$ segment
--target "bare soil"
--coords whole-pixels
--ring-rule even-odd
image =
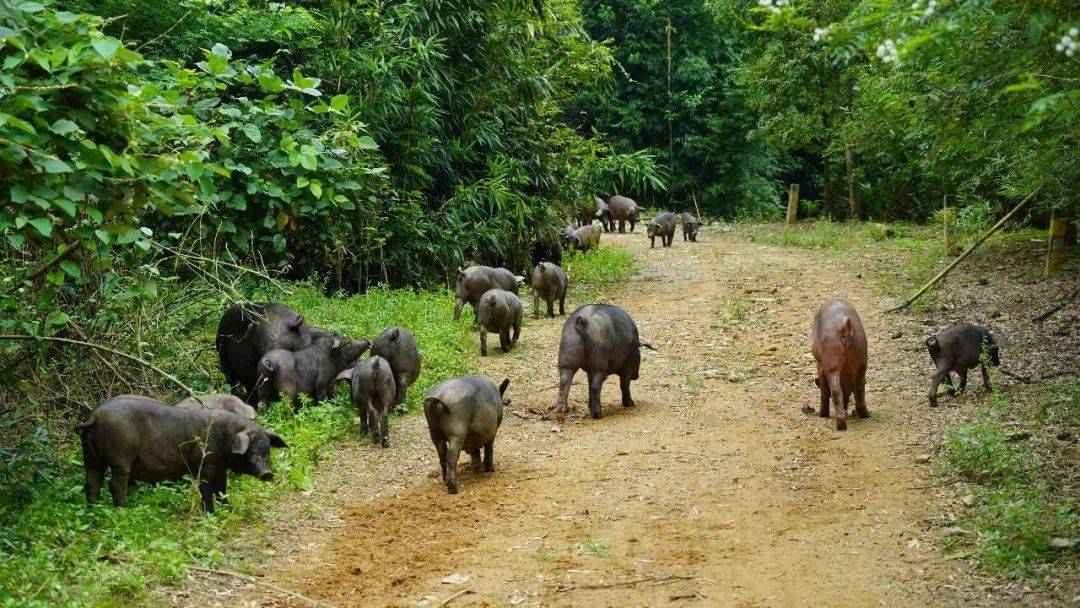
[[[601,243],[627,248],[639,258],[642,273],[610,292],[608,300],[627,309],[658,352],[644,352],[641,379],[632,385],[637,407],[622,409],[615,377],[605,385],[603,420],[588,419],[583,374],[578,374],[571,395],[572,414],[560,421],[552,411],[557,389],[556,352],[563,319],[528,320],[516,351],[484,358],[481,371],[497,381],[509,376],[512,402],[496,443],[494,474],[473,473],[463,457],[459,495],[448,495],[438,476],[438,460],[419,415],[391,422],[391,448],[382,451],[365,442],[345,447],[326,468],[307,504],[317,505],[271,531],[254,572],[260,584],[232,577],[200,574],[171,598],[176,605],[310,606],[263,583],[286,589],[331,606],[920,606],[989,605],[997,597],[991,587],[980,587],[963,562],[943,560],[932,521],[951,505],[929,470],[929,455],[948,408],[926,408],[925,391],[931,364],[922,344],[923,324],[909,316],[882,313],[888,304],[853,267],[800,249],[730,242],[707,230],[699,241],[650,250],[644,234],[604,235]],[[860,312],[871,343],[867,395],[870,419],[849,418],[849,431],[837,433],[832,422],[802,410],[818,402],[808,338],[811,315],[826,298],[847,298]]]

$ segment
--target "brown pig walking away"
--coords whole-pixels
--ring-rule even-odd
[[[510,382],[506,378],[498,388],[486,377],[470,375],[447,380],[433,387],[424,400],[424,410],[431,438],[439,456],[442,477],[449,493],[456,494],[458,490],[456,470],[461,450],[470,453],[474,470],[480,472],[481,464],[484,472],[493,472],[494,441],[503,418],[503,396]],[[483,461],[479,452],[483,447]]]
[[[813,355],[818,365],[818,375],[816,382],[820,389],[820,417],[828,417],[830,397],[833,403],[837,430],[847,430],[846,411],[850,396],[854,394],[856,412],[860,418],[870,417],[865,402],[865,378],[867,363],[867,340],[858,314],[849,303],[839,300],[828,300],[814,316],[811,335]]]

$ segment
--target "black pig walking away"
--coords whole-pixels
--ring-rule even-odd
[[[469,375],[447,380],[433,387],[424,400],[424,411],[431,439],[438,453],[442,477],[449,493],[454,494],[458,492],[457,463],[462,449],[471,455],[474,470],[490,472],[494,472],[494,441],[503,418],[503,396],[510,382],[507,378],[496,388],[493,382],[485,377]]]
[[[146,397],[126,395],[106,400],[79,426],[86,475],[85,490],[87,502],[97,502],[106,471],[111,473],[109,485],[114,505],[122,508],[126,503],[126,491],[129,481],[156,482],[181,479],[186,474],[197,475],[203,510],[213,511],[215,497],[222,498],[226,492],[227,470],[254,476],[264,481],[273,480],[269,449],[286,447],[285,441],[256,422],[222,409],[192,409],[177,407]]]
[[[540,318],[540,308],[539,303],[542,298],[546,303],[548,317],[554,317],[554,301],[559,301],[559,315],[565,315],[565,301],[568,284],[568,278],[566,272],[558,265],[548,262],[541,262],[534,267],[531,280],[533,293],[534,311],[534,318]]]
[[[359,363],[351,371],[350,392],[353,403],[357,406],[361,422],[360,434],[365,434],[370,427],[375,444],[388,448],[388,430],[389,414],[395,402],[395,383],[393,373],[389,362],[377,354]]]
[[[558,365],[560,376],[560,391],[556,406],[558,411],[563,412],[567,409],[568,396],[573,378],[579,368],[588,374],[589,408],[593,418],[598,419],[602,417],[600,394],[603,383],[609,375],[619,375],[623,407],[631,407],[635,405],[630,393],[630,382],[639,378],[640,349],[644,347],[656,350],[649,344],[641,340],[636,325],[627,312],[615,305],[591,304],[579,308],[564,322],[558,356]]]
[[[395,385],[394,405],[405,403],[407,390],[418,378],[421,367],[421,359],[417,343],[411,333],[403,327],[395,326],[383,331],[371,344],[370,351],[372,356],[380,356],[388,362],[393,374]]]
[[[458,301],[455,306],[454,321],[458,320],[465,303],[469,303],[473,309],[475,322],[478,313],[477,309],[480,298],[490,289],[498,288],[516,294],[525,277],[516,275],[504,268],[494,268],[486,266],[476,265],[459,270],[455,286],[455,296]]]
[[[987,362],[995,366],[1000,365],[999,350],[993,335],[984,327],[971,324],[963,324],[948,328],[926,340],[928,351],[935,364],[936,371],[932,381],[928,396],[929,403],[932,407],[937,405],[937,391],[941,382],[952,385],[951,373],[956,372],[960,378],[959,391],[966,390],[968,371],[980,366],[985,390],[991,391],[989,375],[986,368]]]
[[[479,333],[482,356],[487,356],[487,331],[495,332],[499,334],[501,350],[506,354],[517,342],[520,335],[522,316],[522,305],[516,294],[500,289],[492,289],[484,294],[479,303],[478,313]],[[513,334],[511,338],[511,329]]]

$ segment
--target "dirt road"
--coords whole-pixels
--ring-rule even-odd
[[[561,424],[550,417],[558,380],[554,365],[562,319],[528,320],[518,351],[485,359],[482,371],[497,380],[510,376],[513,402],[496,444],[495,474],[473,474],[463,460],[460,495],[448,495],[436,476],[437,460],[420,416],[396,423],[386,452],[363,445],[334,464],[319,486],[333,510],[293,538],[274,542],[274,555],[262,571],[266,581],[334,606],[623,606],[912,606],[952,604],[941,594],[956,566],[943,561],[926,534],[931,479],[917,457],[927,451],[921,429],[929,415],[922,398],[924,355],[889,338],[897,329],[916,336],[903,318],[879,313],[885,307],[855,269],[829,265],[803,250],[730,242],[708,232],[700,242],[650,250],[645,235],[604,235],[603,243],[631,249],[640,260],[641,274],[611,293],[610,301],[625,307],[660,353],[644,353],[641,379],[632,385],[637,408],[621,408],[616,377],[604,385],[604,419],[588,419],[583,374],[578,374],[571,396],[572,414]],[[870,341],[867,420],[851,419],[846,434],[835,431],[831,421],[801,411],[818,400],[807,336],[811,314],[824,298],[842,295],[861,311]],[[228,603],[305,605],[260,585]],[[453,575],[464,583],[442,583]]]

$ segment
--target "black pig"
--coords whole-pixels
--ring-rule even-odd
[[[479,471],[481,464],[480,449],[483,448],[483,471],[493,472],[494,441],[503,418],[503,396],[509,384],[509,379],[504,380],[497,389],[489,378],[469,375],[444,381],[431,389],[424,401],[424,410],[431,438],[439,456],[441,472],[449,493],[456,494],[458,490],[456,470],[460,453],[463,449],[471,455],[474,469]]]
[[[962,324],[944,330],[926,340],[928,351],[936,366],[936,372],[933,378],[928,396],[930,406],[937,406],[937,390],[941,382],[952,385],[951,373],[955,371],[960,377],[959,390],[965,391],[968,371],[976,367],[980,367],[985,388],[989,392],[991,388],[985,362],[988,362],[996,366],[1000,364],[999,351],[993,336],[986,328],[970,324]],[[984,361],[983,357],[984,351],[986,356]]]
[[[79,424],[86,476],[85,490],[87,501],[92,503],[98,500],[106,471],[111,472],[110,489],[115,507],[126,505],[126,491],[129,481],[156,482],[181,479],[185,474],[197,475],[203,510],[213,511],[215,495],[220,498],[226,493],[227,470],[254,476],[264,481],[274,479],[269,457],[270,448],[283,448],[287,445],[279,436],[253,421],[221,409],[192,410],[173,406],[145,397],[127,395],[110,399],[102,403],[85,422]]]

